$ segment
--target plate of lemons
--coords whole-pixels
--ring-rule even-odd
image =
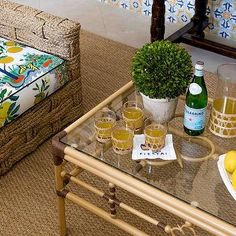
[[[236,200],[236,150],[232,150],[228,152],[227,153],[220,156],[218,161],[217,163],[220,174],[222,179],[228,190],[234,199]]]

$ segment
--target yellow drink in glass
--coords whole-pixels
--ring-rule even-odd
[[[111,129],[113,125],[114,121],[110,120],[108,121],[104,120],[106,121],[100,120],[102,121],[98,121],[96,125],[99,129]],[[105,137],[105,132],[104,135]]]
[[[100,139],[97,141],[103,142],[101,141],[106,141],[106,140],[111,138],[112,127],[113,127],[115,123],[114,120],[100,120],[96,122],[95,121],[95,126],[97,134],[97,138]]]
[[[134,102],[130,101],[130,102],[125,103],[123,109],[122,115],[124,120],[129,128],[135,130],[139,129],[143,126],[144,116],[141,104]]]
[[[235,115],[236,117],[236,99],[228,97],[224,97],[226,98],[221,98],[214,100],[213,105],[213,107],[215,110],[224,114],[228,114]]]
[[[112,133],[112,144],[114,152],[121,155],[126,154],[127,154],[130,152],[131,152],[133,145],[133,138],[134,134],[133,131],[125,127],[118,127],[114,129]]]
[[[156,129],[148,128],[147,127],[146,132],[147,135],[152,137],[155,138],[163,136],[165,133],[165,131],[164,130]]]
[[[165,145],[165,138],[167,131],[166,127],[164,125],[158,124],[151,124],[147,126],[144,131],[145,137],[145,142],[146,146],[148,146],[151,150],[156,151],[160,151]]]
[[[227,138],[234,137],[236,136],[236,99],[229,97],[223,97],[215,100],[214,100],[210,118],[209,123],[209,127],[210,131],[214,133],[216,135]]]
[[[236,63],[230,63],[228,64],[223,64],[218,66],[217,71],[218,78],[216,90],[215,95],[216,99],[213,101],[211,113],[208,126],[210,131],[214,134],[220,137],[225,138],[236,138],[236,75]]]
[[[114,112],[110,110],[106,109],[105,109],[101,111],[100,111],[96,114],[95,119],[94,125],[96,133],[96,138],[98,142],[104,143],[110,140],[111,139],[111,135],[112,129],[115,125],[116,123],[116,116]]]

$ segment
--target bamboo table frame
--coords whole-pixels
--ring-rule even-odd
[[[53,151],[55,171],[56,189],[58,201],[59,216],[60,234],[64,236],[66,232],[65,205],[65,198],[92,212],[98,216],[115,225],[132,235],[148,235],[142,231],[116,217],[116,209],[120,207],[158,227],[168,234],[175,235],[175,232],[179,231],[184,235],[185,229],[193,233],[191,235],[196,235],[192,225],[198,226],[207,231],[216,235],[236,236],[236,228],[233,226],[197,208],[194,204],[190,205],[178,199],[127,174],[73,148],[60,142],[60,139],[64,137],[74,129],[92,116],[102,108],[118,100],[122,100],[134,86],[131,81],[123,87],[75,122],[61,132],[53,138]],[[184,225],[175,227],[163,223],[129,206],[116,198],[116,185],[127,191],[157,206],[170,212],[186,221]],[[110,212],[108,213],[66,189],[66,185],[71,181],[107,200],[110,207]],[[76,178],[83,170],[90,172],[103,179],[107,180],[109,184],[109,192],[105,193],[94,187]],[[77,167],[67,174],[63,167],[67,162],[72,163]]]

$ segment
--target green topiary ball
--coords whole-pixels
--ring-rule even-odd
[[[140,49],[136,53],[133,59],[132,64],[132,74],[134,83],[137,89],[142,93],[147,96],[151,98],[174,98],[184,93],[190,82],[192,75],[192,64],[191,57],[187,51],[183,47],[178,44],[173,43],[169,41],[161,40],[162,41],[157,41],[145,45]]]

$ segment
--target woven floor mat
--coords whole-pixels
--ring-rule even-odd
[[[53,164],[51,152],[51,141],[45,143],[35,152],[25,158],[20,162],[8,173],[0,178],[0,235],[9,236],[13,235],[22,236],[28,236],[41,235],[45,236],[54,235],[59,235],[57,218],[56,197],[54,190],[54,179]],[[82,31],[81,36],[81,62],[83,90],[83,95],[85,110],[88,111],[98,103],[118,89],[131,79],[130,69],[131,61],[136,49],[103,38],[87,32]],[[67,223],[69,235],[79,236],[83,235],[96,236],[112,235],[123,236],[128,235],[116,227],[95,216],[87,211],[80,208],[73,204],[68,202],[66,207]],[[126,192],[119,189],[118,196],[123,202],[128,203],[140,210],[151,215],[160,220],[173,226],[181,222],[181,220],[162,210],[137,198]],[[165,234],[157,228],[131,215],[119,210],[118,215],[123,217],[129,222],[152,235],[157,235],[164,236]],[[99,206],[107,209],[106,201],[100,199],[96,196],[78,187],[72,186],[72,189]],[[107,183],[85,172],[81,176],[82,179],[102,189],[107,189]],[[215,80],[215,76],[211,74],[206,74],[210,83]],[[199,230],[198,235],[205,236],[209,234]]]

